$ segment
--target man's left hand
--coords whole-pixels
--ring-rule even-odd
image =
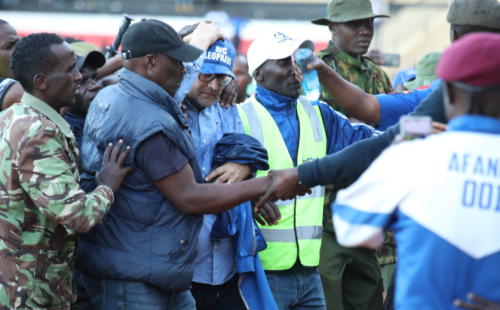
[[[470,292],[467,296],[470,300],[474,302],[475,303],[469,303],[462,301],[458,299],[454,300],[453,305],[456,307],[464,309],[479,310],[500,310],[500,304],[490,301],[480,296],[476,295]]]
[[[262,206],[258,212],[257,212],[254,207],[252,211],[254,219],[263,226],[266,226],[266,221],[269,226],[277,225],[279,220],[281,219],[281,214],[278,206],[273,202],[269,201]],[[255,199],[251,202],[253,208],[259,201],[259,199]]]
[[[242,164],[229,162],[213,170],[205,179],[205,181],[208,182],[214,178],[218,176],[218,179],[213,183],[236,183],[241,181],[245,179],[250,175],[251,171],[250,165],[246,164]]]
[[[238,91],[236,83],[231,82],[223,88],[222,92],[218,100],[220,104],[221,107],[224,107],[229,108],[230,106],[234,106],[236,101],[237,95],[237,91]]]

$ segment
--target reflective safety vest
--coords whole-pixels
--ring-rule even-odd
[[[281,200],[276,201],[281,213],[281,219],[277,225],[271,226],[259,226],[268,246],[265,250],[261,251],[259,255],[265,270],[288,270],[295,264],[298,256],[302,265],[314,267],[319,266],[319,259],[323,226],[322,227],[324,196],[325,191],[323,186],[317,186],[312,189],[312,194],[285,201]],[[241,118],[247,134],[257,139],[267,149],[269,157],[269,165],[271,169],[280,169],[293,168],[294,164],[278,127],[269,112],[253,96],[245,102],[238,106]],[[297,108],[299,127],[299,138],[297,150],[297,164],[301,164],[326,155],[327,140],[321,113],[319,106],[313,106],[305,97],[301,96],[298,101]],[[258,171],[257,177],[266,176],[268,171]]]

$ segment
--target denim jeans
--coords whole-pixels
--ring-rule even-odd
[[[326,310],[326,305],[321,281],[318,268],[302,266],[298,261],[291,269],[280,271],[266,271],[266,275],[272,292],[279,309],[280,310],[300,310],[305,309]]]
[[[189,290],[181,292],[171,292],[163,290],[155,286],[142,282],[102,278],[88,275],[82,273],[82,280],[91,298],[96,310],[196,310],[195,302]]]

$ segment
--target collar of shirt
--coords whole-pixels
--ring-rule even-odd
[[[293,105],[293,111],[295,114],[297,102],[297,98],[295,99],[284,96],[266,89],[258,85],[257,86],[256,91],[256,95],[259,102],[272,114],[274,114],[273,112],[289,111],[292,107],[291,102]]]
[[[370,69],[371,65],[366,61],[365,57],[361,56],[358,58],[354,58],[342,51],[332,43],[330,40],[326,49],[330,53],[337,58],[337,61],[342,61],[347,63],[351,66],[360,71],[366,71]]]
[[[500,134],[500,120],[492,117],[476,115],[463,115],[465,116],[460,116],[453,119],[449,122],[447,127],[447,131],[453,131],[472,132],[494,134]]]
[[[53,122],[61,131],[66,137],[71,138],[72,136],[72,132],[70,126],[62,116],[54,109],[44,102],[38,98],[26,92],[25,92],[21,100],[21,102],[25,104],[30,106],[45,116]]]

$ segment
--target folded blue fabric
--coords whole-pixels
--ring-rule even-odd
[[[261,145],[259,141],[249,135],[236,133],[226,133],[216,144],[212,161],[212,170],[228,162],[232,162],[244,164],[248,164],[254,167],[258,170],[268,170],[269,168],[267,150]]]

